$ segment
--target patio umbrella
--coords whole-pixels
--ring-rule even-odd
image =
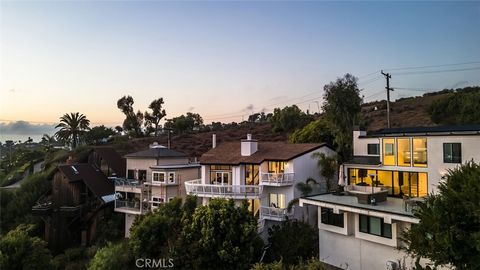
[[[343,165],[340,165],[338,177],[339,177],[338,181],[338,185],[341,186],[345,186],[344,172]]]

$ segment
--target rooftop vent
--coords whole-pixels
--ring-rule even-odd
[[[165,146],[158,144],[158,142],[154,142],[148,147],[153,148],[167,148]]]

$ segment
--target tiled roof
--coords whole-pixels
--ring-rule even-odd
[[[266,160],[270,160],[287,161],[304,154],[324,146],[328,147],[326,143],[314,144],[294,144],[283,142],[258,142],[258,150],[250,156],[241,156],[241,142],[226,142],[220,144],[215,148],[210,150],[202,155],[200,159],[200,164],[222,164],[235,165],[243,163],[258,164]]]
[[[125,155],[126,158],[183,158],[187,157],[185,154],[168,148],[162,147],[157,147],[153,148],[149,148],[149,149]]]
[[[125,177],[126,169],[126,159],[121,156],[111,147],[96,147],[92,150],[95,152],[110,166],[118,177]]]
[[[59,165],[58,168],[66,177],[70,182],[83,181],[96,197],[101,198],[102,196],[109,195],[114,193],[114,187],[113,182],[108,179],[101,171],[96,169],[89,164],[73,164],[71,165]]]

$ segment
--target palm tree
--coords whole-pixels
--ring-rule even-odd
[[[309,195],[313,190],[313,186],[317,184],[316,180],[312,178],[308,178],[305,182],[300,182],[295,185],[298,190],[300,191],[301,195],[301,197],[305,197]],[[288,203],[287,210],[290,213],[294,205],[298,204],[299,200],[299,198],[295,198]],[[306,208],[306,219],[304,214],[304,222],[305,220],[308,224],[308,217],[309,215],[308,206],[304,204],[304,208]]]
[[[60,123],[54,128],[61,128],[54,135],[60,140],[71,141],[72,148],[76,148],[78,143],[87,130],[89,130],[89,125],[90,121],[86,117],[86,116],[77,112],[76,113],[64,114],[60,119]]]
[[[52,136],[47,135],[49,134],[44,134],[42,138],[40,143],[44,146],[45,152],[49,152],[51,150],[52,146],[56,141],[54,137]]]
[[[332,191],[332,189],[331,185],[336,172],[338,171],[338,157],[336,156],[327,156],[323,153],[319,153],[317,152],[312,154],[312,158],[317,159],[317,165],[320,170],[320,172],[321,176],[325,178],[327,191],[328,192]]]

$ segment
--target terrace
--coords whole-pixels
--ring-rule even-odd
[[[200,179],[189,181],[185,182],[186,193],[190,195],[195,195],[199,197],[216,198],[243,199],[259,199],[262,192],[262,186],[254,185],[234,185],[212,184],[202,184]]]
[[[261,185],[270,186],[289,186],[293,184],[294,182],[294,173],[262,173],[261,176]]]

